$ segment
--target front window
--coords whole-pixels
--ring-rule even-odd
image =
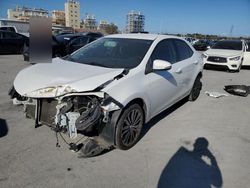
[[[128,39],[118,38],[102,38],[80,49],[69,56],[67,60],[79,63],[92,65],[111,68],[122,68],[131,69],[139,65],[142,60],[147,52],[152,42],[151,40]]]
[[[212,49],[220,49],[233,50],[237,50],[241,51],[242,49],[242,42],[240,41],[221,41],[217,42],[214,46],[213,44]]]

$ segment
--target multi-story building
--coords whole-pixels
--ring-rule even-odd
[[[81,28],[80,27],[80,3],[76,1],[72,0],[68,0],[65,4],[65,17],[66,25],[67,27],[71,27],[75,29]]]
[[[110,24],[105,20],[101,20],[98,27],[98,30],[102,31],[106,31]]]
[[[138,32],[143,32],[144,30],[145,21],[145,17],[141,12],[137,12],[131,11],[127,14],[127,22],[126,31],[127,33]]]
[[[8,17],[8,19],[13,20],[29,21],[30,17],[49,17],[49,14],[47,10],[41,9],[32,8],[22,7],[17,6],[15,9],[8,9],[7,13]]]
[[[94,15],[92,15],[86,14],[86,15],[83,21],[83,28],[89,30],[97,30],[97,23]]]
[[[57,10],[53,10],[52,13],[52,24],[54,25],[58,25],[65,26],[65,11]]]

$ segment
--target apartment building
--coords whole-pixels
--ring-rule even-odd
[[[39,8],[40,9],[35,8],[21,7],[18,6],[14,9],[8,9],[7,12],[8,19],[13,20],[17,20],[24,21],[28,22],[31,16],[32,17],[49,17],[49,12],[47,10]]]
[[[52,24],[55,25],[65,26],[65,11],[59,10],[53,10],[52,13]]]
[[[85,29],[90,30],[97,30],[97,23],[94,15],[92,15],[86,14],[85,18],[84,18],[82,27]]]
[[[127,15],[127,21],[126,32],[128,33],[139,32],[143,32],[144,30],[145,20],[145,16],[140,12],[130,11]]]
[[[65,17],[66,25],[67,27],[71,27],[75,29],[79,29],[80,27],[80,3],[76,1],[72,0],[68,0],[65,4]]]

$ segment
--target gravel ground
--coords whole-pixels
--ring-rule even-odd
[[[183,101],[156,117],[146,126],[142,139],[131,149],[127,151],[113,150],[97,157],[89,158],[77,158],[76,154],[69,151],[66,145],[61,142],[61,147],[57,148],[55,135],[48,127],[44,126],[35,129],[33,120],[25,119],[21,106],[13,106],[11,101],[7,95],[8,91],[18,71],[30,64],[22,60],[21,55],[0,56],[0,160],[0,187],[23,187],[27,188],[42,187],[98,187],[102,188],[129,187],[143,188],[164,187],[176,187],[171,183],[176,183],[181,187],[213,187],[212,185],[219,187],[236,188],[234,187],[248,188],[250,184],[250,111],[250,96],[246,97],[229,96],[216,99],[205,95],[205,91],[214,91],[223,92],[223,86],[227,84],[245,84],[250,85],[250,70],[243,70],[239,73],[229,73],[221,71],[204,70],[202,93],[196,102],[187,102]],[[206,139],[209,145],[206,155],[200,156],[193,152],[193,145],[198,137],[203,137],[202,147],[206,147]],[[196,149],[200,147],[195,145]]]

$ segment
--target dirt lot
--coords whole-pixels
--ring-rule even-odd
[[[223,92],[223,86],[227,84],[245,84],[250,85],[250,70],[243,70],[239,73],[230,73],[219,71],[204,70],[202,93],[196,102],[182,102],[161,114],[147,125],[142,138],[136,146],[127,151],[113,150],[100,156],[92,158],[77,158],[76,154],[69,151],[66,145],[61,142],[61,147],[57,149],[55,135],[48,127],[44,126],[34,129],[34,121],[24,118],[22,107],[13,106],[7,94],[17,72],[29,64],[22,61],[22,56],[16,56],[0,56],[0,183],[0,187],[90,187],[105,187],[109,188],[118,187],[144,188],[163,187],[171,187],[171,182],[178,182],[193,187],[212,187],[211,185],[233,188],[248,188],[250,183],[250,96],[244,97],[229,96],[217,99],[206,96],[205,91],[218,91]],[[209,143],[207,156],[201,158],[192,152],[194,141],[200,137],[204,137]]]

